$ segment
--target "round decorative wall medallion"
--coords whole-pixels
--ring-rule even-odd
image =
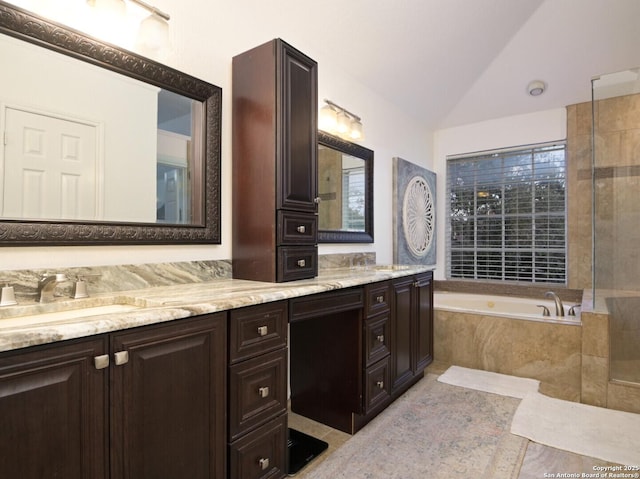
[[[407,246],[411,254],[419,258],[425,256],[429,250],[434,236],[434,204],[432,192],[426,180],[420,176],[415,176],[409,182],[405,190],[403,202],[403,230]]]

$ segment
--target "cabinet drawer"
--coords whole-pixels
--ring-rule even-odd
[[[340,312],[354,310],[361,310],[363,303],[363,289],[359,287],[355,287],[296,298],[290,299],[290,322],[294,322],[300,320],[314,318],[322,318]]]
[[[229,477],[236,479],[272,479],[285,477],[287,470],[286,443],[287,439],[287,424],[286,415],[282,415],[230,445],[229,457],[230,461],[229,465],[230,473]]]
[[[317,262],[317,246],[304,246],[300,247],[294,246],[286,246],[284,247],[278,247],[277,257],[277,281],[279,282],[311,278],[317,276],[318,267]]]
[[[389,313],[384,313],[365,320],[365,360],[367,367],[391,353],[389,347]]]
[[[289,245],[310,244],[315,245],[317,242],[317,215],[313,214],[278,210],[277,215],[278,230],[277,231],[277,243],[280,245]]]
[[[286,411],[287,403],[287,350],[283,349],[275,352],[265,354],[229,367],[229,431],[230,439],[233,440],[264,422]]]
[[[387,281],[379,283],[368,284],[365,289],[366,300],[365,307],[365,314],[367,317],[385,311],[389,311],[390,307],[390,283]]]
[[[376,407],[391,400],[390,391],[390,357],[385,358],[366,370],[365,387],[365,408],[368,413]]]
[[[243,308],[231,311],[230,315],[229,338],[229,352],[230,364],[270,351],[284,347],[287,343],[287,334],[288,310],[286,301],[281,301]]]

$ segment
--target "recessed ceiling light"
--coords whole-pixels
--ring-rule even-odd
[[[527,87],[527,92],[532,96],[538,96],[543,94],[546,88],[546,86],[544,82],[539,80],[534,80],[529,83]]]

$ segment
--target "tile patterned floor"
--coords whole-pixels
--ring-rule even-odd
[[[600,460],[567,452],[527,441],[526,453],[517,460],[521,462],[518,474],[509,479],[540,479],[550,477],[572,477],[565,474],[578,474],[577,478],[584,474],[598,473],[597,466],[615,466],[615,464]],[[300,430],[329,443],[329,449],[294,476],[298,479],[312,479],[314,475],[314,469],[334,451],[346,442],[352,436],[309,419],[290,412],[289,417],[289,427]],[[427,370],[435,375],[443,371]],[[493,479],[508,479],[497,475]],[[513,470],[518,471],[516,463]]]

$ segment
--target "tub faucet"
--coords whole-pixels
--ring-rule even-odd
[[[59,283],[67,281],[67,277],[63,274],[59,274],[43,275],[39,281],[37,291],[38,296],[37,301],[43,303],[52,302],[55,286]]]
[[[549,291],[545,293],[545,298],[549,298],[550,297],[554,299],[556,310],[556,316],[559,317],[564,317],[565,315],[563,304],[559,297],[558,298],[557,294],[552,291]]]

